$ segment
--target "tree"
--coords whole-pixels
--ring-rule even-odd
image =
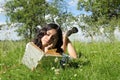
[[[90,26],[91,26],[91,29],[95,31],[94,29],[96,29],[96,33],[99,33],[97,29],[99,29],[102,25],[105,30],[105,33],[107,30],[107,32],[112,34],[113,36],[113,31],[114,31],[116,26],[119,26],[120,27],[119,21],[120,15],[120,0],[79,0],[78,5],[78,9],[83,9],[83,8],[87,11],[91,11],[92,13],[93,14],[88,17],[84,17],[86,23]]]
[[[92,16],[96,22],[97,21],[98,21],[100,17],[105,17],[107,19],[112,19],[114,17],[119,18],[120,16],[120,1],[118,0],[79,0],[78,7],[78,9],[85,8],[86,11],[91,11],[93,13]]]
[[[19,24],[23,23],[22,24],[21,28],[20,26],[18,30],[19,35],[21,35],[25,38],[29,39],[33,39],[32,38],[34,34],[34,31],[35,27],[39,25],[41,26],[45,24],[46,23],[45,16],[49,14],[58,14],[58,9],[55,7],[51,5],[47,2],[44,0],[10,0],[6,2],[5,6],[5,10],[10,20],[10,23],[21,23]]]
[[[24,36],[24,38],[32,39],[33,33],[35,27],[40,24],[44,24],[45,22],[45,18],[44,20],[45,14],[45,10],[46,12],[45,8],[47,7],[47,2],[46,4],[45,0],[10,0],[6,2],[5,6],[5,10],[7,13],[7,17],[8,15],[11,22],[12,23],[20,23],[24,24],[20,27],[19,26],[18,32],[19,34]]]
[[[64,11],[60,10],[62,9],[64,5],[60,5],[61,2],[62,4],[63,0],[56,0],[58,1],[54,0],[53,2],[46,2],[46,0],[10,0],[6,2],[5,6],[5,10],[7,14],[7,15],[9,18],[11,23],[18,23],[22,24],[21,28],[20,26],[18,30],[19,35],[21,35],[26,39],[32,39],[32,38],[34,34],[34,30],[38,25],[42,26],[47,23],[48,20],[45,19],[46,15],[50,15],[52,16],[52,20],[49,21],[53,21],[53,18],[57,17],[58,15],[62,15]],[[52,5],[55,4],[57,5]]]

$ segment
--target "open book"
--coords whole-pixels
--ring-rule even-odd
[[[32,70],[37,67],[37,66],[39,62],[43,57],[44,56],[56,56],[60,57],[62,56],[58,53],[56,53],[56,49],[52,49],[50,50],[46,53],[45,53],[38,47],[32,42],[28,42],[30,43],[27,43],[24,55],[23,54],[22,63],[24,64],[29,68]]]

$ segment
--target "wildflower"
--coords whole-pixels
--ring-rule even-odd
[[[56,67],[52,67],[51,70],[54,70],[55,68]]]
[[[78,76],[76,75],[78,74],[74,74],[74,77]]]
[[[60,69],[55,69],[54,72],[55,70],[55,74],[59,74],[60,73]]]
[[[83,69],[80,69],[80,71],[83,71]]]
[[[54,62],[58,62],[58,58],[56,57],[54,61]]]

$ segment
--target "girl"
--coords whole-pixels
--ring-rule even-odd
[[[46,53],[49,49],[56,49],[56,52],[60,53],[62,56],[63,51],[65,54],[66,50],[66,48],[68,52],[70,57],[73,58],[77,58],[76,52],[70,41],[66,35],[67,34],[62,35],[62,31],[58,25],[54,23],[51,23],[46,25],[41,29],[39,30],[37,35],[36,36],[36,37],[33,41],[34,45],[35,44],[42,50]]]

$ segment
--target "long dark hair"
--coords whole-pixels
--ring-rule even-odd
[[[54,48],[54,49],[58,49],[57,50],[56,52],[60,53],[61,55],[63,51],[61,47],[63,43],[62,32],[61,28],[56,24],[55,23],[51,23],[46,25],[42,28],[43,29],[38,30],[38,32],[34,40],[33,39],[34,44],[35,44],[41,49],[42,48],[42,44],[41,39],[46,33],[48,30],[55,29],[57,33],[58,39],[58,40]]]

